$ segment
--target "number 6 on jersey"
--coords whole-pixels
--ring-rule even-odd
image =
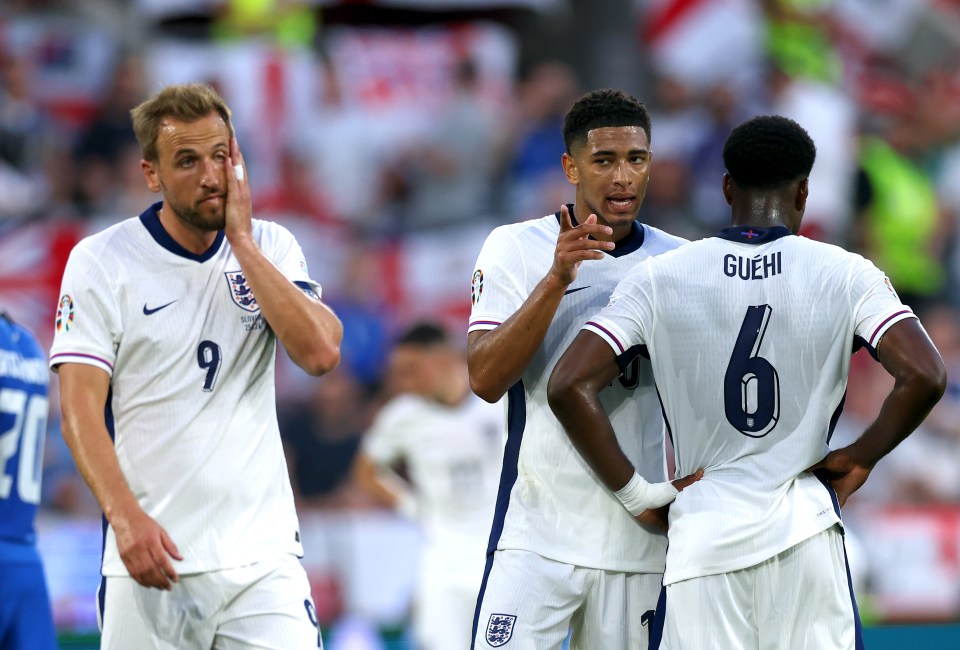
[[[777,424],[779,417],[779,381],[777,372],[770,362],[758,355],[772,310],[768,304],[748,307],[724,377],[725,415],[730,424],[745,435],[757,438],[767,435]]]

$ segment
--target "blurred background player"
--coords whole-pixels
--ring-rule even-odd
[[[49,372],[46,367],[45,355],[32,333],[12,321],[6,313],[0,310],[0,595],[0,647],[4,650],[54,650],[57,645],[47,588],[40,556],[37,551],[34,521],[41,498],[41,467],[48,414],[48,394]]]
[[[415,599],[414,632],[418,650],[443,650],[469,647],[476,600],[483,574],[486,542],[494,512],[502,458],[504,435],[504,414],[501,405],[487,403],[471,392],[464,353],[450,342],[446,331],[434,323],[417,323],[399,338],[391,356],[389,379],[398,394],[383,406],[366,434],[355,467],[360,484],[388,505],[422,523],[424,540]],[[396,472],[401,464],[408,481]]]
[[[637,221],[651,169],[650,121],[646,106],[622,91],[603,89],[583,95],[566,114],[563,131],[566,148],[561,160],[568,182],[575,187],[575,202],[552,215],[494,229],[483,245],[473,274],[473,306],[469,323],[468,355],[471,386],[478,395],[491,402],[508,395],[508,437],[497,510],[490,535],[487,565],[474,622],[474,648],[496,648],[509,642],[511,648],[535,650],[559,649],[572,627],[572,648],[634,648],[646,645],[648,634],[645,624],[657,602],[664,563],[665,537],[643,528],[590,470],[567,439],[547,404],[546,383],[554,364],[589,314],[605,305],[620,278],[642,261],[680,246],[685,241]],[[621,355],[622,374],[603,394],[603,404],[624,433],[621,443],[648,482],[663,484],[667,479],[663,445],[664,428],[648,363],[634,349]]]
[[[60,309],[49,365],[59,372],[63,433],[80,471],[102,507],[106,523],[99,604],[104,648],[274,648],[282,650],[322,646],[306,574],[298,559],[303,553],[297,515],[277,424],[274,376],[277,339],[297,365],[316,376],[337,366],[342,329],[336,315],[320,301],[320,286],[310,278],[302,251],[292,233],[274,223],[252,219],[250,190],[227,104],[209,85],[169,85],[130,112],[144,159],[140,163],[147,186],[163,198],[142,213],[81,241],[72,251],[63,276]]]

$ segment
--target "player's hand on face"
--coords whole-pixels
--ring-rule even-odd
[[[596,215],[591,214],[580,224],[574,227],[567,206],[563,205],[560,210],[560,233],[558,237],[553,266],[551,271],[565,287],[574,281],[580,264],[586,260],[602,259],[604,252],[614,248],[615,243],[589,238],[598,235],[608,236],[613,233],[611,228],[597,223]]]
[[[227,162],[226,176],[227,184],[227,196],[225,214],[225,235],[229,238],[233,236],[252,232],[252,206],[251,195],[245,163],[235,137],[230,140],[230,155]]]
[[[806,470],[814,473],[829,482],[836,493],[839,506],[842,508],[849,497],[865,483],[870,473],[871,469],[857,462],[849,447],[830,451],[819,463],[812,466]]]
[[[114,529],[121,558],[130,574],[140,585],[165,590],[171,590],[174,584],[180,580],[170,559],[183,560],[176,546],[162,527],[138,507],[135,511],[116,518],[111,523]]]

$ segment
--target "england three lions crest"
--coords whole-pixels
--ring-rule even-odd
[[[499,647],[508,643],[511,639],[516,619],[516,615],[496,614],[491,614],[487,625],[485,637],[488,644],[493,647]]]
[[[253,312],[259,311],[259,306],[251,288],[249,286],[246,278],[242,271],[231,271],[224,274],[225,275],[229,286],[232,299],[237,305],[246,311]]]

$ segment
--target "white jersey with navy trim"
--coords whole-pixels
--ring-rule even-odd
[[[572,445],[547,404],[547,383],[554,366],[588,317],[606,304],[614,287],[627,271],[647,258],[678,247],[686,241],[637,222],[631,235],[601,259],[582,262],[576,280],[567,290],[542,343],[519,382],[508,391],[508,434],[497,511],[488,549],[524,549],[559,562],[611,571],[656,573],[663,572],[665,537],[644,531],[600,481]],[[468,331],[495,329],[520,307],[552,266],[560,228],[558,214],[497,228],[489,235],[479,255],[473,278],[473,303]],[[613,423],[624,452],[648,481],[661,482],[667,479],[663,444],[664,426],[648,362],[631,349],[625,373],[601,393],[602,402]]]
[[[470,392],[460,404],[450,406],[412,394],[396,396],[382,408],[364,437],[363,449],[377,465],[386,466],[405,461],[417,503],[417,514],[430,542],[437,542],[453,552],[467,552],[478,544],[482,550],[475,559],[482,561],[484,541],[493,516],[501,467],[505,424],[502,404],[489,404]]]
[[[765,229],[730,228],[638,266],[616,289],[609,304],[584,327],[606,339],[616,353],[636,345],[647,345],[675,450],[678,475],[704,468],[704,478],[680,493],[670,510],[670,539],[664,583],[742,569],[763,561],[840,521],[832,490],[804,470],[823,458],[844,398],[851,356],[856,344],[865,344],[873,353],[880,338],[891,325],[914,314],[903,305],[884,274],[864,258],[837,247],[790,234],[784,227]]]
[[[160,225],[157,202],[137,218],[124,221],[81,241],[72,251],[65,269],[50,364],[83,363],[99,367],[112,376],[107,418],[122,472],[144,511],[165,528],[185,559],[175,565],[181,575],[241,566],[281,552],[302,555],[298,523],[277,424],[274,376],[276,337],[267,324],[222,230],[208,252],[197,256],[180,247]],[[302,252],[293,235],[277,224],[253,220],[253,236],[263,252],[285,276],[319,297],[320,287],[309,278]],[[128,575],[117,550],[114,532],[107,528],[102,570],[105,576]]]

